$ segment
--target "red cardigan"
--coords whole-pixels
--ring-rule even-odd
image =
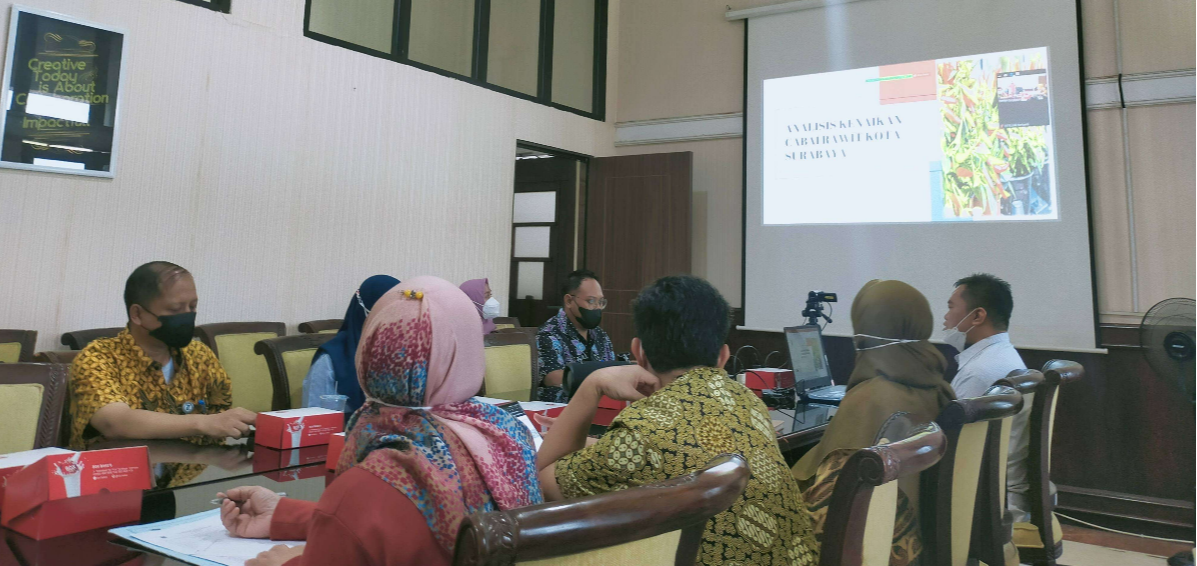
[[[302,556],[289,560],[285,566],[298,566],[343,564],[384,566],[402,564],[447,566],[451,564],[452,555],[437,543],[423,516],[405,495],[373,474],[356,467],[345,472],[326,489],[317,503],[287,498],[280,500],[272,519],[270,533],[271,540],[308,540]]]

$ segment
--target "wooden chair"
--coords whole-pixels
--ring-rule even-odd
[[[989,566],[1018,566],[1017,551],[1012,542],[1012,517],[1006,507],[1006,485],[1012,425],[1018,415],[1029,412],[1028,398],[1023,397],[1022,408],[1015,414],[1000,419],[990,420],[987,432],[974,512],[969,557]],[[998,381],[986,391],[985,396],[1022,394],[1017,390]],[[1017,370],[1012,376],[1029,370]]]
[[[38,332],[33,330],[0,329],[0,363],[27,363],[32,361]]]
[[[485,367],[483,393],[487,396],[518,401],[531,401],[537,399],[537,383],[539,376],[539,354],[536,343],[535,336],[523,333],[493,333],[484,336],[485,354]]]
[[[519,319],[515,317],[497,317],[492,320],[496,326],[496,330],[500,330],[512,328],[516,328],[521,326]]]
[[[217,355],[222,366],[229,375],[232,385],[232,405],[257,412],[269,411],[273,405],[273,387],[269,368],[265,359],[255,353],[255,344],[262,340],[286,335],[285,324],[280,322],[231,322],[201,325],[196,327],[195,335]]]
[[[68,367],[60,364],[13,363],[0,365],[0,454],[53,446],[58,444],[64,406],[67,398]]]
[[[299,332],[307,334],[322,333],[335,334],[343,323],[343,319],[323,319],[303,322],[298,325]]]
[[[974,514],[990,421],[1011,417],[1022,408],[1022,398],[1015,390],[1004,390],[1002,394],[955,400],[945,406],[935,421],[943,431],[948,441],[947,450],[940,462],[920,476],[920,516],[924,550],[922,564],[926,566],[965,566],[968,562]]]
[[[109,338],[117,336],[126,327],[113,327],[111,328],[102,328],[74,331],[63,333],[60,339],[61,344],[67,346],[72,350],[81,350],[88,344],[96,339],[105,338]]]
[[[1030,436],[1028,460],[1028,474],[1031,523],[1014,523],[1013,538],[1021,562],[1039,566],[1055,566],[1055,561],[1063,552],[1061,527],[1054,513],[1055,501],[1050,480],[1050,452],[1059,386],[1083,379],[1084,369],[1079,363],[1065,360],[1051,360],[1042,369],[1043,381],[1035,390],[1028,426]]]
[[[304,407],[302,395],[304,381],[318,347],[333,338],[334,334],[322,333],[309,333],[261,340],[254,345],[254,351],[258,354],[264,356],[270,373],[273,390],[272,410],[281,410]]]
[[[896,440],[856,451],[847,461],[841,470],[829,503],[823,532],[820,562],[821,566],[889,565],[898,500],[898,482],[900,478],[913,476],[936,464],[947,450],[947,439],[936,423],[928,423],[903,433]],[[893,435],[882,431],[882,435]]]
[[[1009,509],[1009,499],[1007,493],[1009,462],[1012,428],[1015,419],[1028,419],[1033,405],[1034,393],[1043,381],[1043,375],[1039,370],[1014,370],[1007,377],[997,381],[990,392],[1002,387],[1014,389],[1023,396],[1023,408],[1015,416],[991,422],[985,450],[986,458],[981,474],[974,525],[971,556],[988,565],[1004,564],[1008,566],[1019,565],[1018,553],[1012,541],[1013,516]]]
[[[46,351],[35,354],[33,361],[36,363],[48,363],[63,364],[69,366],[80,352],[77,350],[68,350],[66,351],[57,350],[53,351]]]
[[[742,456],[724,454],[711,461],[701,470],[672,480],[570,500],[489,513],[474,513],[461,522],[453,560],[456,566],[526,563],[548,563],[565,566],[587,564],[693,565],[696,561],[702,536],[708,520],[737,502],[747,484],[750,472]]]

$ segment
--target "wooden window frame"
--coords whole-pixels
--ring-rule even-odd
[[[392,28],[392,46],[390,52],[379,51],[325,35],[310,30],[311,0],[305,0],[304,36],[310,39],[403,64],[469,83],[487,89],[600,121],[606,121],[606,89],[608,10],[608,0],[595,0],[594,61],[592,88],[592,111],[585,111],[552,101],[552,73],[555,0],[540,0],[540,25],[537,94],[533,95],[488,83],[486,78],[489,43],[489,25],[491,0],[475,0],[471,74],[466,76],[407,58],[410,37],[411,13],[411,0],[395,0],[395,13]],[[208,3],[201,0],[179,0],[202,5]],[[213,0],[226,3],[232,0]]]

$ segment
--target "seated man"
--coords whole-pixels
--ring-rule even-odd
[[[563,308],[540,328],[537,334],[541,383],[540,401],[567,403],[569,397],[562,387],[564,369],[567,364],[578,362],[611,361],[616,359],[610,338],[599,326],[603,310],[607,303],[597,277],[593,272],[583,269],[570,273],[563,287]]]
[[[955,283],[956,287],[948,302],[949,309],[944,318],[944,326],[947,331],[944,341],[961,352],[956,356],[958,371],[951,384],[958,398],[979,397],[996,382],[1015,370],[1026,369],[1023,360],[1011,343],[1007,331],[1013,307],[1011,288],[1007,282],[990,274],[979,273],[961,279]],[[1027,429],[1031,403],[1028,399],[1023,408],[1012,420],[1007,476],[1008,506],[1017,522],[1028,522],[1030,506],[1025,496],[1029,488],[1026,460],[1029,452],[1029,435]]]
[[[641,292],[634,305],[634,323],[638,337],[631,342],[637,365],[613,366],[590,374],[547,434],[536,461],[546,500],[581,497],[675,478],[699,469],[722,453],[743,454],[752,472],[746,488],[738,502],[709,521],[703,535],[699,559],[700,564],[817,564],[818,546],[798,488],[780,452],[767,407],[749,389],[729,378],[722,368],[730,356],[725,341],[730,326],[730,307],[708,282],[692,276],[673,276],[660,279]],[[635,401],[618,415],[608,431],[594,445],[586,446],[588,430],[602,395],[618,400]]]
[[[231,383],[214,353],[202,343],[192,341],[198,299],[194,280],[188,271],[173,263],[158,261],[141,265],[127,279],[124,294],[128,323],[126,329],[115,337],[93,341],[84,348],[72,363],[70,373],[72,429],[71,446],[80,450],[97,435],[112,439],[137,439],[199,437],[222,438],[245,436],[256,419],[256,414],[243,408],[231,408]]]

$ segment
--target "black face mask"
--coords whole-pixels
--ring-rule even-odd
[[[188,345],[191,341],[194,333],[196,313],[190,312],[171,315],[155,316],[161,324],[159,328],[149,331],[150,336],[161,341],[171,348],[179,349]]]
[[[600,325],[602,314],[602,309],[590,309],[584,308],[579,305],[577,308],[579,313],[578,320],[582,327],[588,329],[594,329]]]

